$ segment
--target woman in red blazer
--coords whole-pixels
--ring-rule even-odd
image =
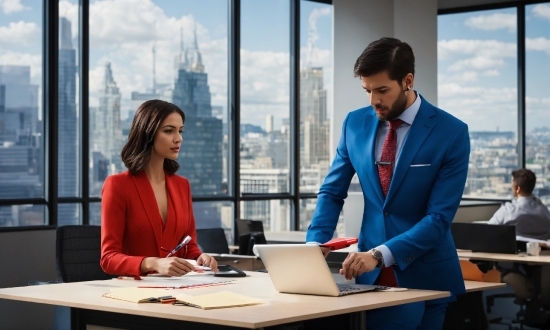
[[[105,272],[111,274],[136,276],[153,273],[171,276],[180,276],[194,270],[194,266],[184,259],[196,259],[198,265],[208,266],[217,272],[217,263],[215,259],[201,252],[198,247],[192,205],[190,184],[187,179],[175,174],[180,165],[176,161],[182,141],[182,133],[185,116],[182,110],[175,105],[161,100],[150,100],[142,104],[135,113],[127,142],[121,153],[122,160],[129,171],[109,176],[105,181],[102,194],[101,258],[100,263]],[[167,254],[188,235],[192,237],[191,241],[173,256],[166,259]]]

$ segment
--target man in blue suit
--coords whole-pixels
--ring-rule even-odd
[[[317,204],[307,235],[307,242],[326,242],[332,238],[352,177],[357,173],[364,195],[364,210],[357,252],[348,255],[340,271],[347,279],[355,278],[357,283],[393,285],[408,288],[450,291],[452,297],[380,309],[367,312],[367,329],[442,329],[447,304],[465,290],[456,250],[450,230],[450,226],[459,205],[466,181],[470,148],[468,129],[467,125],[444,111],[430,104],[414,90],[414,55],[410,45],[393,38],[383,38],[369,44],[356,61],[354,70],[369,98],[371,105],[348,113],[343,124],[342,133],[331,168],[320,189]],[[393,158],[388,160],[385,155],[390,134],[394,134]],[[399,121],[397,128],[390,125]]]

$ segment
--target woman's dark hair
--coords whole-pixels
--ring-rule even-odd
[[[516,185],[520,187],[524,194],[532,194],[536,184],[536,176],[531,170],[527,169],[519,169],[512,171],[512,176],[514,181]]]
[[[391,80],[401,81],[406,75],[410,73],[414,75],[415,65],[415,58],[411,47],[406,43],[394,38],[382,38],[369,44],[367,47],[357,59],[354,68],[354,73],[355,77],[368,77],[386,70]]]
[[[128,137],[128,141],[122,149],[121,154],[122,160],[132,175],[136,175],[143,170],[150,159],[153,143],[153,139],[157,130],[166,117],[175,112],[181,115],[183,122],[185,122],[185,114],[179,107],[171,103],[160,100],[150,100],[143,103],[137,110],[134,116]],[[165,159],[163,166],[165,171],[171,175],[175,173],[179,168],[179,164],[175,160]]]

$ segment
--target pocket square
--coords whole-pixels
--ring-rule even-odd
[[[410,167],[422,167],[431,166],[431,164],[411,164]]]

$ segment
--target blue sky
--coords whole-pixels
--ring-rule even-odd
[[[97,106],[97,98],[107,62],[111,63],[114,78],[122,94],[122,116],[126,115],[132,106],[129,98],[132,91],[143,92],[152,86],[153,45],[156,51],[156,82],[171,83],[174,78],[174,58],[180,51],[180,31],[183,26],[184,46],[189,47],[194,43],[193,33],[196,27],[199,47],[209,80],[213,105],[227,107],[227,64],[228,0],[222,0],[156,0],[92,0],[90,7],[90,106]],[[280,126],[283,118],[288,118],[289,44],[289,0],[243,0],[241,19],[241,79],[242,121],[264,126],[267,114],[274,114],[276,127]],[[41,80],[41,28],[42,2],[37,0],[0,0],[0,33],[0,64],[31,65],[32,81],[39,85]],[[305,58],[311,16],[316,29],[313,65],[325,67],[325,88],[331,88],[332,6],[302,1],[301,17],[302,59]],[[72,21],[73,46],[77,46],[78,9],[76,0],[60,0],[60,14]]]
[[[516,8],[505,9],[446,15],[441,15],[438,19],[438,102],[440,107],[447,110],[466,122],[472,130],[500,130],[517,131],[517,41]],[[526,6],[526,66],[527,124],[528,131],[544,125],[550,126],[550,101],[545,82],[550,73],[550,5],[546,4]]]

